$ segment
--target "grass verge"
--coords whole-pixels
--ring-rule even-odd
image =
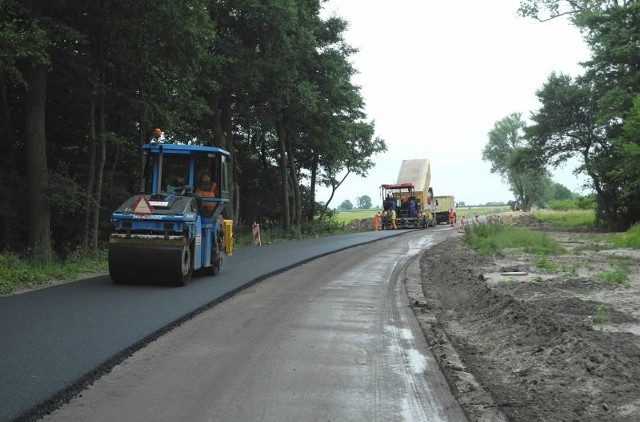
[[[608,239],[615,247],[620,248],[625,248],[640,249],[640,224],[634,224],[627,232],[621,233],[614,233],[609,235]]]
[[[94,257],[89,258],[76,254],[72,254],[64,261],[45,264],[27,260],[8,252],[0,253],[0,295],[8,294],[21,289],[31,289],[45,286],[54,281],[72,281],[82,274],[103,272],[107,270],[107,253],[104,249]]]
[[[558,227],[578,227],[593,226],[595,222],[595,215],[593,210],[580,210],[577,209],[573,210],[560,211],[548,210],[537,210],[532,213],[537,219],[545,221],[551,221]]]
[[[465,240],[474,250],[481,254],[490,255],[501,253],[506,249],[519,249],[526,253],[538,255],[556,255],[564,253],[565,249],[560,246],[555,240],[543,232],[539,232],[525,228],[509,226],[499,224],[493,225],[481,224],[465,230]]]

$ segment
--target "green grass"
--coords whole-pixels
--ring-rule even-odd
[[[359,210],[345,211],[342,210],[336,213],[336,217],[337,222],[345,224],[357,219],[358,220],[368,218],[372,218],[379,209],[375,209],[363,210],[357,209]]]
[[[605,282],[609,282],[619,284],[623,284],[627,281],[630,271],[625,265],[621,265],[616,268],[612,270],[608,271],[603,271],[596,274],[596,278],[600,280]]]
[[[479,253],[487,255],[494,255],[498,253],[502,253],[505,249],[518,249],[530,254],[541,255],[556,255],[564,253],[565,249],[560,246],[555,240],[543,232],[539,232],[525,228],[508,226],[500,224],[494,225],[481,224],[473,227],[465,231],[465,239],[470,246]]]
[[[31,261],[18,257],[17,255],[5,252],[0,254],[0,294],[8,294],[20,288],[35,288],[46,285],[52,280],[59,280],[64,281],[76,279],[80,275],[84,273],[94,273],[103,271],[107,271],[107,259],[106,251],[102,251],[95,258],[87,258],[76,255],[72,255],[62,262],[55,262],[48,264],[44,264]]]
[[[588,325],[592,325],[597,324],[600,326],[600,330],[603,331],[606,323],[608,319],[608,315],[609,311],[607,305],[603,304],[597,305],[596,311],[594,315],[590,315],[582,320]]]
[[[556,262],[550,261],[546,255],[542,255],[535,260],[534,265],[536,268],[541,269],[552,271],[557,271],[559,267],[559,266]]]
[[[578,271],[579,265],[576,263],[572,264],[569,267],[565,266],[562,267],[562,272],[569,276],[576,276],[578,275]]]
[[[477,207],[457,207],[456,212],[459,219],[463,214],[468,218],[472,218],[475,214],[482,215],[497,214],[506,212],[510,211],[510,207],[506,206],[486,207],[479,206]]]
[[[533,215],[540,220],[551,221],[558,227],[574,227],[593,226],[595,221],[595,215],[593,210],[576,210],[557,211],[549,210],[537,210],[533,212]]]
[[[623,233],[616,233],[608,235],[608,241],[612,243],[616,247],[621,248],[625,248],[640,249],[640,224],[636,224],[630,228],[627,232]]]

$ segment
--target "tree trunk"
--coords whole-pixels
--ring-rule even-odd
[[[14,185],[17,179],[16,174],[16,138],[10,110],[4,73],[0,71],[0,115],[2,120],[0,122],[0,139],[5,140],[0,146],[5,153],[0,156],[0,177],[3,181],[5,185],[1,193],[7,197],[14,194],[18,187]],[[2,227],[0,230],[0,247],[4,250],[17,245],[14,242],[16,235],[15,229],[17,225],[15,207],[10,206],[10,201],[5,200],[0,202],[0,213],[2,221]]]
[[[233,155],[234,147],[232,113],[231,107],[232,103],[231,96],[226,94],[221,97],[220,109],[221,111],[220,116],[222,132],[219,147],[227,151],[231,154],[231,159],[228,165],[228,180],[230,191],[230,201],[227,210],[222,212],[226,218],[230,218],[234,221],[238,220],[241,199],[239,190],[237,189],[238,185],[235,181],[236,179],[236,167]]]
[[[299,184],[293,148],[291,140],[289,137],[285,137],[285,142],[287,147],[288,165],[291,182],[291,186],[293,191],[292,218],[294,226],[300,226],[302,209],[301,204],[301,197]]]
[[[93,206],[93,190],[95,170],[96,144],[96,104],[95,95],[93,95],[89,105],[89,123],[88,134],[89,142],[87,154],[87,168],[85,194],[85,208],[84,221],[81,240],[81,246],[84,253],[89,255],[90,251],[90,222]]]
[[[235,194],[234,197],[235,203],[233,204],[234,206],[235,213],[232,217],[235,225],[238,220],[239,216],[239,210],[240,206],[239,202],[240,194],[240,188],[238,183],[236,182],[234,186],[234,190]]]
[[[99,101],[98,114],[99,132],[98,136],[97,155],[95,186],[95,194],[93,216],[93,221],[91,233],[90,254],[94,256],[98,249],[99,227],[101,208],[101,201],[104,169],[106,158],[106,141],[105,137],[106,129],[106,119],[104,101],[104,95],[101,95]]]
[[[583,152],[583,158],[587,175],[591,178],[593,187],[595,191],[598,204],[597,209],[597,215],[603,216],[609,230],[616,232],[619,224],[618,221],[616,209],[612,205],[608,194],[602,186],[602,179],[598,173],[592,170],[591,162],[588,156],[588,149]]]
[[[285,139],[286,133],[282,119],[281,118],[277,120],[276,125],[279,143],[279,150],[280,154],[279,161],[279,169],[281,177],[281,191],[282,195],[281,199],[283,208],[282,217],[283,229],[286,233],[290,233],[291,229],[290,213],[289,196],[287,164],[286,143]]]
[[[48,170],[46,150],[45,115],[47,76],[47,66],[32,60],[27,66],[27,80],[29,88],[26,96],[25,117],[25,142],[28,177],[29,212],[29,226],[28,231],[29,241],[34,258],[50,262],[52,258],[52,247],[50,229],[49,175]]]
[[[147,140],[147,121],[145,116],[144,118],[144,113],[140,113],[143,117],[140,119],[141,125],[139,132],[139,151],[140,167],[141,171],[138,186],[138,193],[145,191],[145,172],[147,171],[146,166],[146,159],[142,147]]]
[[[345,174],[341,180],[336,183],[332,183],[331,186],[331,193],[329,198],[325,204],[323,209],[320,214],[320,218],[324,217],[324,216],[327,212],[330,204],[337,190],[346,179],[350,173],[350,170],[347,170]]]
[[[238,217],[240,202],[239,192],[236,188],[235,177],[236,172],[233,154],[233,143],[232,128],[233,128],[230,96],[225,94],[213,92],[209,94],[209,103],[213,111],[212,128],[214,135],[214,146],[226,150],[232,154],[228,167],[228,179],[230,191],[229,204],[223,212],[224,218],[230,218],[237,222]]]
[[[312,221],[315,215],[315,206],[316,200],[315,189],[317,176],[318,160],[318,153],[314,150],[313,154],[311,166],[310,185],[309,193],[310,197],[309,203],[309,207],[306,218],[308,221]]]

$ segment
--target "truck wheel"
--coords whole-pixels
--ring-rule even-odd
[[[185,245],[182,250],[181,255],[181,274],[180,278],[176,284],[179,286],[184,286],[188,284],[191,280],[193,272],[193,256],[192,251],[190,245]]]
[[[220,254],[215,258],[213,267],[212,268],[212,274],[214,275],[218,275],[221,269],[223,261],[221,254]]]
[[[205,267],[200,271],[204,274],[209,275],[216,275],[220,272],[223,262],[223,250],[221,244],[217,243],[212,246],[211,257],[211,263],[209,266]]]

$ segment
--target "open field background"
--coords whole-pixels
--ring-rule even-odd
[[[347,211],[340,210],[342,211],[337,212],[336,217],[339,223],[348,223],[354,220],[358,220],[368,218],[373,218],[374,214],[382,208],[373,208],[366,210],[360,210],[362,209]],[[466,212],[467,216],[474,214],[484,215],[496,213],[501,213],[509,211],[509,207],[505,206],[503,207],[461,207],[456,210],[459,216]]]

